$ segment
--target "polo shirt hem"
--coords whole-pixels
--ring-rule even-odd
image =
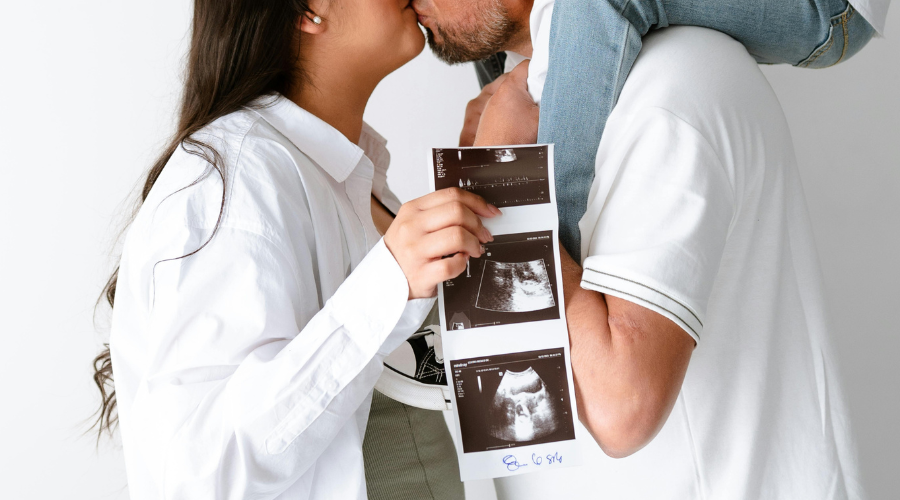
[[[672,320],[699,344],[702,330],[702,323],[687,306],[667,294],[639,282],[585,266],[580,287],[587,289],[614,296],[637,304],[652,310]]]

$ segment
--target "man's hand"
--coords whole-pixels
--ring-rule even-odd
[[[473,146],[479,126],[481,117],[488,102],[497,91],[509,74],[503,74],[482,89],[481,94],[467,103],[463,127],[460,135],[459,142],[459,147],[469,147]]]
[[[460,139],[460,146],[482,146],[532,144],[536,142],[539,118],[539,108],[533,101],[527,89],[528,61],[524,61],[513,70],[486,87],[479,97],[470,102],[467,108],[464,126]],[[472,134],[473,124],[477,121],[478,125],[473,139]]]

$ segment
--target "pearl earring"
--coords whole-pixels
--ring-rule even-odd
[[[322,23],[322,20],[320,16],[316,15],[313,19],[314,24],[319,25]]]

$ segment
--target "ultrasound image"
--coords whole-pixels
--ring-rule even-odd
[[[542,438],[554,432],[557,428],[557,412],[550,398],[543,381],[530,365],[525,371],[517,372],[508,370],[503,374],[501,382],[493,399],[490,411],[490,434],[498,439],[517,442],[524,442]]]
[[[493,242],[485,244],[485,252],[481,258],[470,258],[468,269],[457,277],[443,282],[444,306],[447,330],[454,330],[556,319],[560,318],[558,289],[556,278],[552,231],[496,235]]]
[[[544,261],[541,259],[528,262],[509,263],[487,260],[484,265],[481,283],[475,304],[477,308],[501,312],[526,312],[544,309],[555,305],[549,279],[549,275]]]
[[[518,159],[514,148],[509,149],[498,149],[494,150],[495,156],[496,161],[499,163],[516,161]]]
[[[521,146],[513,148],[433,149],[433,156],[435,167],[435,186],[437,190],[454,187],[473,192],[498,207],[519,206],[550,203],[550,190],[547,146]]]
[[[574,426],[563,349],[544,350],[451,361],[451,377],[456,396],[464,453],[476,452],[574,439]]]

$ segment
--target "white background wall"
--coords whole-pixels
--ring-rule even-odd
[[[128,497],[118,444],[104,441],[98,448],[84,430],[97,401],[89,364],[104,339],[92,326],[92,306],[112,264],[108,255],[129,193],[171,129],[190,10],[189,0],[54,2],[7,2],[0,17],[0,343],[0,499],[103,499]],[[835,68],[815,71],[778,67],[764,69],[782,101],[792,129],[819,246],[851,411],[856,427],[865,482],[873,499],[895,498],[900,488],[900,428],[900,376],[897,371],[900,343],[900,163],[900,38],[891,36],[900,21],[896,6],[888,19],[888,39],[874,40],[861,55]],[[426,53],[384,81],[374,96],[366,118],[390,140],[395,164],[389,181],[402,200],[418,196],[426,191],[425,148],[456,143],[465,103],[478,92],[470,66],[446,67]],[[470,484],[470,498],[491,498],[490,482]]]

